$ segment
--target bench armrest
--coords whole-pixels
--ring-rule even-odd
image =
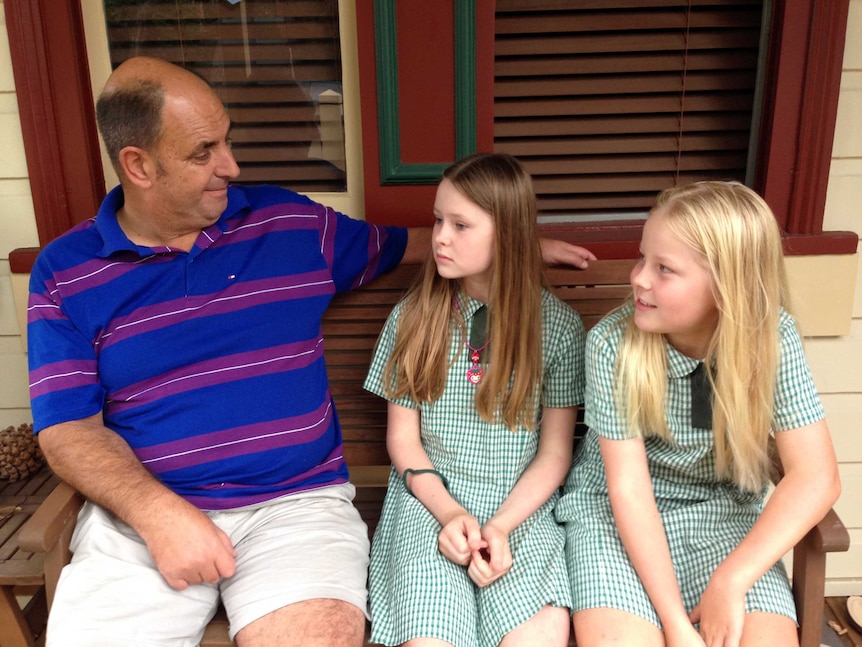
[[[834,509],[830,509],[825,516],[810,532],[812,539],[812,547],[816,550],[823,553],[834,552],[844,552],[849,550],[850,544],[850,539],[848,531]]]
[[[801,647],[819,647],[820,643],[824,609],[826,558],[828,553],[848,551],[850,543],[849,533],[834,510],[830,510],[822,520],[806,534],[795,547],[793,553],[793,592],[797,610]]]
[[[48,609],[50,609],[61,570],[71,559],[69,546],[77,519],[77,514],[85,499],[72,487],[61,481],[21,528],[19,536],[19,547],[25,551],[35,553],[45,553],[44,564],[44,577]]]
[[[834,510],[830,509],[822,520],[810,530],[793,549],[793,592],[796,603],[800,638],[800,647],[819,647],[821,635],[825,590],[826,555],[830,552],[841,552],[849,550],[850,540],[848,531]],[[769,450],[771,465],[771,479],[775,484],[783,477],[784,472],[774,439],[770,437]]]
[[[80,494],[65,482],[60,482],[22,527],[19,536],[19,547],[28,552],[48,552],[57,545],[58,541],[70,524],[74,527],[78,512],[82,505],[84,500]]]

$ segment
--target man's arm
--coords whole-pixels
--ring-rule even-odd
[[[101,413],[87,418],[47,427],[38,434],[40,448],[55,473],[93,502],[111,511],[133,528],[144,540],[159,570],[169,585],[176,589],[203,582],[216,583],[220,577],[229,577],[235,570],[235,552],[227,535],[212,523],[208,516],[164,486],[142,465],[129,446],[120,436],[103,425]]]
[[[540,242],[542,250],[542,256],[546,265],[565,265],[583,269],[587,268],[589,260],[597,260],[596,256],[586,248],[553,238],[541,237]]]
[[[567,265],[583,269],[587,267],[589,260],[596,260],[596,256],[585,248],[557,239],[543,237],[540,240],[544,262],[548,265]],[[401,261],[402,264],[417,263],[423,263],[428,256],[431,246],[432,228],[422,227],[424,228],[409,228],[407,245]]]

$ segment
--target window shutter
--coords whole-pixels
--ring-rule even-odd
[[[678,184],[704,179],[746,179],[759,59],[762,0],[498,0],[496,11],[494,148],[518,157],[532,173],[542,215],[548,221],[616,216],[647,212],[659,190]]]
[[[235,5],[226,0],[105,0],[105,7],[112,66],[138,54],[163,58],[188,68],[207,80],[224,102],[233,125],[232,134],[234,152],[241,169],[240,183],[275,183],[300,191],[346,191],[345,176],[340,48],[337,0],[242,0]]]

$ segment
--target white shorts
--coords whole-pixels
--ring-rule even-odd
[[[238,552],[236,573],[215,585],[194,585],[180,592],[169,587],[156,568],[143,541],[129,526],[104,509],[87,501],[81,511],[71,545],[73,561],[63,569],[48,622],[47,643],[49,647],[134,645],[138,647],[191,647],[198,644],[221,599],[230,621],[231,639],[246,625],[275,610],[300,601],[323,598],[346,601],[367,612],[367,574],[369,546],[366,526],[352,502],[356,490],[351,483],[288,496],[257,506],[228,511],[206,512],[229,536]]]

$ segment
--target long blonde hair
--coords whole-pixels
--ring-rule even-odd
[[[448,167],[443,175],[465,197],[493,217],[495,230],[488,323],[489,341],[489,361],[485,376],[475,392],[475,405],[480,416],[491,423],[501,421],[514,430],[519,425],[529,429],[535,428],[535,415],[542,372],[542,286],[543,268],[538,232],[536,204],[531,177],[516,159],[508,155],[480,153],[463,159]],[[433,257],[429,254],[419,278],[406,296],[400,313],[394,349],[384,369],[383,382],[390,398],[408,396],[418,402],[433,402],[443,394],[449,365],[450,337],[457,329],[466,330],[466,325],[454,302],[460,282],[439,276]]]
[[[701,182],[665,190],[659,196],[650,214],[661,213],[673,232],[699,255],[710,274],[719,317],[704,362],[713,393],[713,432],[715,444],[717,478],[733,480],[741,488],[755,491],[763,487],[768,476],[767,439],[773,428],[774,393],[780,354],[778,326],[780,307],[788,308],[788,293],[780,234],[775,218],[765,201],[752,190],[736,182]],[[629,428],[635,436],[655,435],[670,439],[665,413],[667,363],[664,336],[640,331],[628,317],[616,369],[616,394]]]

